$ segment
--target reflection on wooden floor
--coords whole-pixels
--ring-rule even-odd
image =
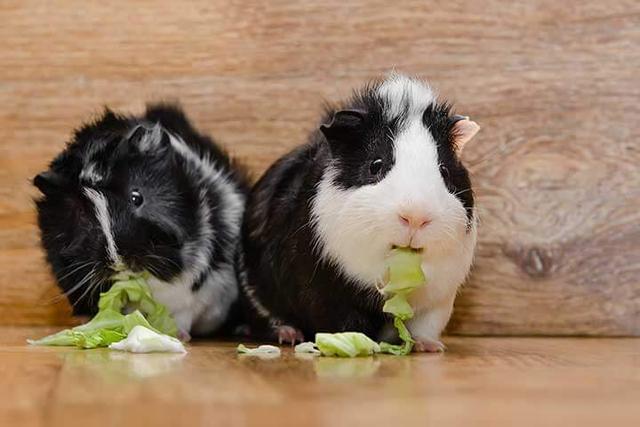
[[[445,354],[349,359],[297,357],[287,350],[281,358],[263,359],[235,355],[234,343],[197,342],[191,345],[187,355],[135,355],[99,350],[84,351],[64,348],[34,348],[24,345],[24,338],[44,335],[50,328],[0,328],[0,425],[126,425],[287,425],[306,426],[423,425],[427,422],[472,426],[575,425],[632,425],[640,419],[640,339],[494,338],[448,338],[449,351]]]

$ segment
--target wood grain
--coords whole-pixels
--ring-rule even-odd
[[[235,355],[234,343],[198,343],[191,345],[187,355],[157,354],[137,355],[99,350],[79,350],[64,348],[29,348],[23,339],[50,332],[41,328],[5,328],[0,329],[0,425],[21,426],[165,425],[284,426],[423,425],[524,426],[636,426],[639,417],[640,379],[638,368],[639,339],[524,338],[449,338],[449,352],[442,355],[385,356],[345,360],[330,358],[297,358],[286,348],[282,358],[267,360]]]
[[[640,113],[640,7],[637,1],[481,1],[469,6],[465,1],[323,1],[196,1],[178,4],[170,1],[52,2],[7,0],[0,4],[0,229],[0,324],[45,324],[70,322],[68,306],[50,303],[56,292],[38,246],[29,181],[62,148],[72,129],[107,104],[126,111],[139,112],[146,100],[180,99],[199,127],[217,137],[258,174],[280,155],[301,142],[316,122],[323,100],[341,100],[354,87],[393,68],[426,77],[464,113],[473,116],[484,129],[464,155],[472,172],[482,220],[476,267],[458,302],[450,332],[466,334],[545,334],[640,335],[640,153],[638,117]]]

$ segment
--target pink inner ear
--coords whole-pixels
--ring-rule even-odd
[[[480,126],[476,122],[472,121],[468,119],[460,120],[455,123],[454,127],[455,143],[456,150],[459,154],[465,145],[475,136],[480,129]]]

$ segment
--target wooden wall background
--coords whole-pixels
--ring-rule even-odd
[[[71,321],[67,305],[52,302],[57,294],[39,247],[29,180],[60,150],[73,128],[106,105],[137,113],[147,100],[180,99],[199,127],[215,136],[259,173],[272,161],[303,140],[316,121],[323,100],[337,100],[368,79],[394,68],[426,77],[457,105],[457,111],[473,116],[484,129],[464,154],[474,178],[482,220],[476,267],[457,304],[450,332],[466,334],[551,334],[640,335],[640,3],[633,1],[409,1],[187,1],[112,1],[106,2],[5,0],[0,3],[0,324],[63,324]]]

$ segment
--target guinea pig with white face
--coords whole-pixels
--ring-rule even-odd
[[[479,131],[479,125],[465,117],[452,115],[449,104],[439,102],[431,88],[424,82],[393,73],[388,79],[367,85],[339,107],[328,111],[319,129],[312,134],[309,142],[278,160],[255,185],[248,199],[243,227],[246,273],[240,281],[245,303],[253,315],[253,329],[266,327],[272,338],[292,342],[312,337],[317,332],[361,331],[376,339],[393,339],[394,333],[390,318],[382,313],[383,298],[377,288],[385,280],[385,260],[394,247],[409,247],[421,251],[423,270],[428,280],[427,285],[415,291],[410,298],[416,314],[406,325],[416,340],[415,351],[439,351],[444,349],[439,337],[450,317],[457,291],[470,271],[476,242],[476,218],[472,188],[467,171],[459,159],[464,146]]]
[[[97,310],[97,294],[111,286],[113,274],[120,271],[149,272],[148,283],[155,298],[169,308],[182,335],[211,333],[222,325],[238,297],[237,268],[241,224],[248,187],[244,174],[221,148],[210,139],[196,131],[178,106],[152,105],[139,117],[118,115],[108,110],[96,121],[80,128],[62,153],[53,160],[48,170],[35,177],[34,184],[44,195],[36,202],[42,243],[59,285],[70,300],[76,314],[94,314]]]

